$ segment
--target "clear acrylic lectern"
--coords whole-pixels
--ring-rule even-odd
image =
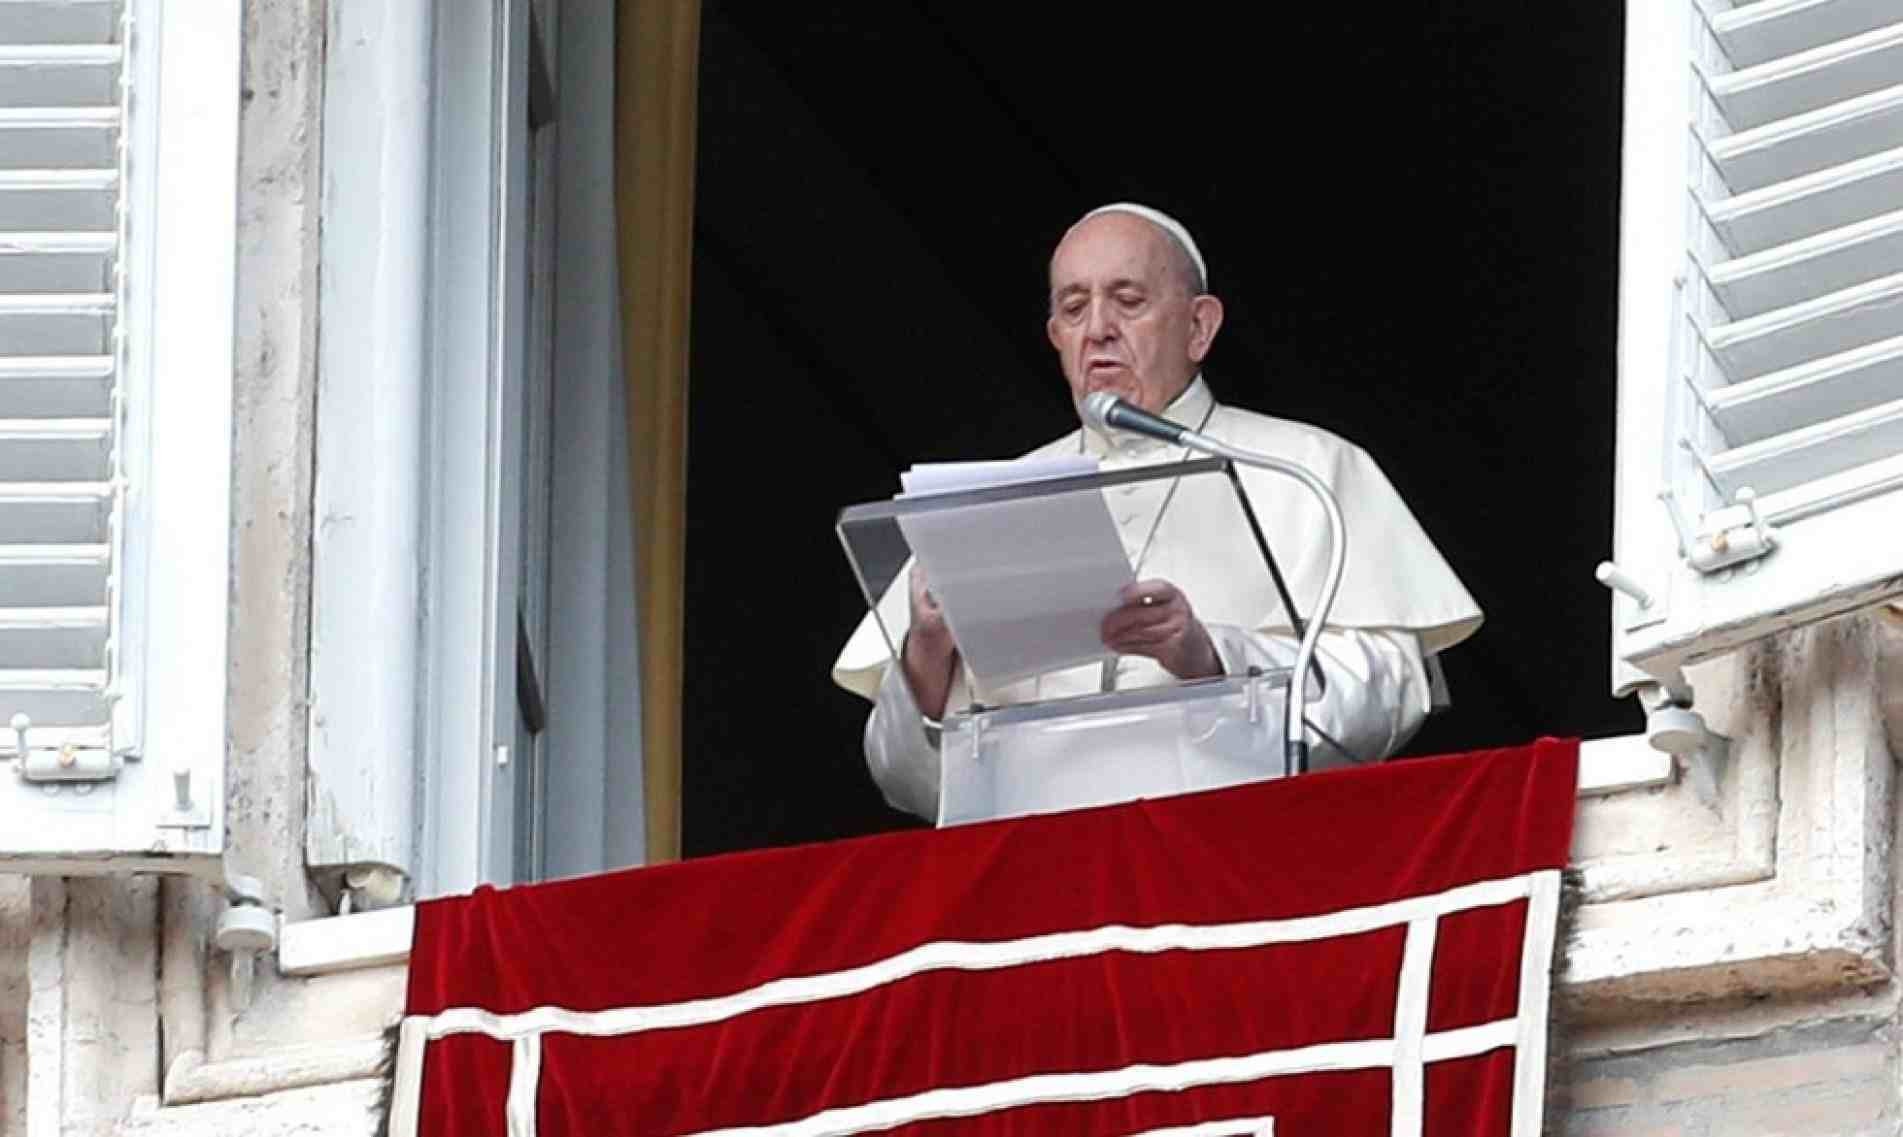
[[[1114,803],[1279,777],[1289,773],[1282,737],[1289,670],[1225,657],[1230,674],[1182,683],[1148,659],[1115,656],[1099,644],[1093,656],[1065,658],[1031,674],[993,657],[989,676],[962,665],[942,721],[921,723],[940,755],[939,825]],[[1278,626],[1300,632],[1302,621],[1230,462],[1212,458],[854,505],[841,511],[836,527],[889,662],[899,660],[910,618],[909,572],[919,548],[933,561],[926,533],[985,510],[982,528],[999,535],[1000,565],[1034,553],[1045,536],[1037,530],[1038,509],[1060,495],[1095,495],[1108,508],[1136,577],[1167,579],[1182,589],[1210,631]],[[1057,620],[1050,596],[1026,596],[1002,568],[980,604],[944,605],[954,640],[974,639],[1002,622]],[[1102,615],[1115,605],[1111,595],[1067,597],[1055,604]],[[963,550],[965,566],[984,561],[984,551]]]

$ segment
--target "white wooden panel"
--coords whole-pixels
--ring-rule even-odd
[[[10,872],[212,871],[223,845],[226,639],[230,573],[230,461],[237,206],[237,139],[242,31],[240,0],[196,0],[192,4],[0,1],[0,716],[29,715],[28,749],[35,761],[64,752],[116,779],[56,784],[0,777],[0,860]],[[173,777],[189,774],[190,800],[180,808]],[[0,757],[18,758],[12,731],[3,731]]]
[[[1881,278],[1824,295],[1754,317],[1709,328],[1706,340],[1732,382],[1746,379],[1903,334],[1903,270]]]
[[[96,543],[104,540],[112,499],[112,489],[104,483],[42,484],[0,484],[0,546],[17,545]]]
[[[1745,567],[1706,577],[1680,563],[1658,588],[1672,590],[1671,620],[1623,633],[1617,649],[1624,659],[1669,668],[1745,645],[1777,631],[1868,606],[1903,594],[1903,527],[1894,523],[1903,510],[1903,470],[1891,460],[1876,464],[1885,477],[1844,476],[1835,499],[1783,525],[1777,552]],[[1775,497],[1766,503],[1769,516],[1781,516]],[[1879,493],[1866,492],[1871,484],[1890,487]]]
[[[37,747],[42,741],[36,732],[40,729],[95,725],[105,722],[108,711],[104,699],[106,672],[102,669],[35,669],[0,669],[0,691],[4,693],[10,713],[27,713],[34,725],[28,743]],[[8,757],[18,756],[11,730],[0,733],[0,753]]]
[[[111,321],[117,304],[112,293],[44,294],[0,295],[0,343],[21,355],[104,355],[110,348]]]
[[[1846,164],[1747,193],[1701,200],[1702,207],[1733,256],[1747,255],[1868,219],[1893,209],[1903,198],[1903,146],[1864,157]]]
[[[112,602],[111,492],[115,435],[113,393],[120,373],[113,352],[120,302],[116,277],[122,56],[116,6],[91,4],[75,22],[42,5],[4,4],[0,34],[0,728],[0,757],[21,758],[12,719],[25,715],[27,744],[34,755],[87,751],[87,764],[109,771]],[[20,818],[10,828],[0,816],[0,856],[19,852]],[[19,19],[23,11],[39,15],[36,23]]]
[[[112,356],[102,354],[87,356],[0,356],[0,404],[15,413],[39,417],[78,417],[101,414],[110,410],[114,362]]]
[[[325,68],[321,274],[311,661],[310,771],[305,850],[307,863],[320,872],[370,862],[414,874],[421,682],[419,606],[423,592],[427,279],[429,244],[430,5],[420,0],[331,0]],[[362,667],[363,644],[377,644],[379,667]]]
[[[1896,0],[1758,0],[1712,14],[1711,27],[1734,66],[1747,67],[1855,36],[1896,21]]]
[[[0,169],[106,169],[115,166],[116,133],[120,124],[120,110],[115,107],[0,107]]]
[[[118,175],[115,170],[73,169],[0,169],[0,231],[19,232],[76,230],[110,231],[116,222],[115,209]]]
[[[1765,251],[1715,264],[1707,274],[1725,309],[1735,319],[1757,315],[1879,278],[1903,266],[1903,209]]]
[[[1668,678],[1684,665],[1766,635],[1903,592],[1903,493],[1903,194],[1903,77],[1889,66],[1903,48],[1903,10],[1892,0],[1766,0],[1728,7],[1628,0],[1621,270],[1618,561],[1659,599],[1641,618],[1615,603],[1615,689],[1631,689],[1635,666]],[[1702,533],[1749,523],[1731,495],[1748,484],[1777,530],[1770,555],[1708,573],[1687,563],[1659,497],[1668,490]]]
[[[112,288],[112,259],[117,251],[115,234],[100,233],[16,233],[0,236],[0,293],[97,292]]]
[[[223,850],[226,724],[227,622],[230,604],[232,402],[234,398],[239,100],[243,21],[240,0],[200,0],[192,5],[164,4],[146,33],[160,36],[157,108],[160,114],[150,187],[151,273],[142,290],[149,303],[149,361],[142,377],[134,357],[129,365],[128,447],[145,447],[142,466],[131,471],[145,491],[132,497],[125,525],[128,587],[126,668],[137,669],[136,702],[115,704],[115,739],[135,712],[142,760],[120,780],[137,822],[160,826],[159,837],[141,837],[205,858]],[[174,773],[192,771],[195,806],[203,827],[165,829]],[[133,276],[133,318],[142,278]]]
[[[105,480],[110,474],[111,424],[110,419],[0,419],[0,482],[57,482]]]
[[[1713,474],[1729,487],[1749,487],[1762,495],[1787,490],[1806,482],[1849,471],[1903,452],[1903,398],[1855,413],[1804,427],[1726,451],[1712,458]],[[1896,519],[1903,528],[1903,516]]]
[[[1840,2],[1794,7],[1763,0],[1714,19],[1718,35],[1799,20],[1808,36],[1837,20],[1857,29],[1845,37],[1825,36],[1813,45],[1781,44],[1786,53],[1729,71],[1742,60],[1730,51],[1704,85],[1729,127],[1742,129],[1709,142],[1708,153],[1729,191],[1743,191],[1706,212],[1730,254],[1704,272],[1718,310],[1695,302],[1692,315],[1718,371],[1694,364],[1717,435],[1694,423],[1685,429],[1694,446],[1711,453],[1705,469],[1720,488],[1719,507],[1743,484],[1765,494],[1793,489],[1806,480],[1835,477],[1891,454],[1897,430],[1884,404],[1897,397],[1895,341],[1903,337],[1903,212],[1889,168],[1903,131],[1903,8],[1892,8],[1886,21],[1864,27],[1876,11]],[[1784,241],[1758,244],[1780,225]],[[1749,235],[1742,224],[1754,213],[1759,223]]]
[[[86,545],[0,545],[0,596],[6,597],[9,604],[25,607],[59,607],[81,605],[105,594],[109,561],[109,546],[102,544]]]
[[[44,607],[0,606],[0,669],[33,667],[81,669],[97,665],[104,657],[108,621],[106,606]]]
[[[1711,91],[1732,130],[1750,129],[1790,115],[1814,110],[1890,86],[1903,71],[1903,22],[1804,52],[1771,60],[1758,66],[1706,77]]]
[[[1795,422],[1822,422],[1876,406],[1895,397],[1903,388],[1903,337],[1895,337],[1718,389],[1708,395],[1709,409],[1733,445],[1743,445],[1782,433]]]
[[[48,44],[105,42],[111,40],[116,30],[118,12],[115,0],[4,0],[0,5],[0,43],[23,43],[31,41]]]
[[[1732,193],[1748,192],[1865,157],[1878,151],[1903,145],[1903,85],[1896,85],[1819,109],[1775,120],[1766,125],[1707,141],[1708,152]]]
[[[118,43],[65,45],[0,43],[0,106],[115,106],[119,101],[118,83],[121,59]]]

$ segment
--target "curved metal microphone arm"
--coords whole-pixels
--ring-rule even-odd
[[[1286,699],[1285,756],[1293,773],[1306,773],[1308,752],[1305,731],[1306,681],[1322,630],[1335,602],[1345,567],[1346,551],[1346,525],[1337,500],[1326,484],[1304,467],[1285,460],[1235,447],[1185,429],[1176,440],[1185,447],[1295,479],[1316,497],[1325,512],[1330,532],[1330,559],[1319,598],[1301,638]]]
[[[1084,420],[1101,431],[1119,429],[1147,435],[1238,463],[1294,478],[1310,491],[1322,505],[1330,530],[1330,562],[1318,602],[1301,638],[1286,700],[1285,755],[1292,773],[1303,773],[1308,766],[1305,732],[1306,681],[1322,629],[1334,605],[1346,562],[1346,527],[1338,502],[1329,487],[1305,467],[1282,459],[1231,446],[1134,407],[1108,392],[1098,391],[1086,396],[1079,408]]]

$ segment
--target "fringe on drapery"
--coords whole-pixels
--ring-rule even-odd
[[[383,1054],[377,1068],[379,1091],[377,1103],[375,1132],[385,1137],[393,1137],[390,1131],[391,1116],[395,1086],[396,1065],[401,1026],[401,1019],[383,1032]]]
[[[1560,984],[1567,970],[1578,911],[1584,902],[1583,874],[1578,868],[1568,867],[1562,871],[1554,952],[1549,971],[1549,997],[1546,1050],[1547,1054],[1542,1134],[1564,1134],[1567,1106],[1561,1092],[1565,1082],[1562,1072],[1568,1064],[1562,1059],[1569,1032],[1568,1001],[1560,997]]]

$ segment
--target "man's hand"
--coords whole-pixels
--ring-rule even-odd
[[[1120,605],[1104,619],[1101,635],[1105,645],[1118,653],[1150,657],[1179,679],[1205,678],[1221,674],[1223,668],[1207,630],[1194,613],[1185,595],[1170,582],[1152,579],[1125,586],[1119,596]]]
[[[950,690],[956,657],[956,646],[937,600],[930,592],[922,566],[915,560],[909,576],[910,602],[910,624],[902,650],[905,675],[922,713],[933,720],[942,718]]]

